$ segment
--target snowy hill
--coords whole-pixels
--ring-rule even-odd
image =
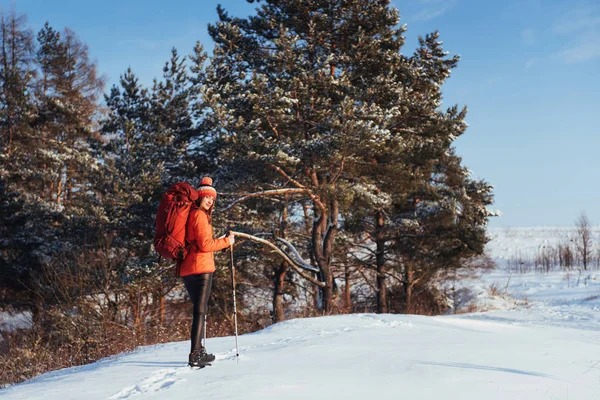
[[[240,359],[235,358],[235,337],[209,338],[207,347],[218,356],[213,366],[200,370],[192,370],[186,366],[189,342],[183,342],[139,348],[134,352],[105,359],[93,364],[49,373],[24,383],[0,390],[0,398],[8,400],[25,399],[63,400],[72,399],[245,399],[396,399],[400,398],[464,400],[521,399],[600,399],[600,272],[596,270],[515,273],[504,263],[517,253],[534,255],[540,246],[550,246],[567,239],[573,230],[563,228],[517,228],[491,230],[492,241],[486,251],[501,267],[480,277],[461,279],[460,284],[471,289],[475,309],[488,311],[436,317],[362,314],[291,320],[277,324],[256,333],[240,336]],[[599,231],[594,229],[595,243]]]
[[[234,337],[208,339],[208,347],[218,356],[214,365],[201,370],[192,370],[185,365],[189,343],[183,342],[148,347],[86,366],[57,371],[0,391],[0,397],[6,400],[23,399],[63,400],[70,399],[246,399],[363,399],[373,397],[380,399],[408,398],[413,399],[591,399],[600,398],[600,331],[549,327],[537,328],[474,319],[470,317],[436,317],[364,314],[292,320],[274,325],[262,331],[240,337],[240,360],[236,363]]]

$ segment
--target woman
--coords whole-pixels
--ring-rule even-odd
[[[202,338],[204,331],[204,321],[207,311],[208,299],[211,291],[212,275],[215,269],[213,252],[226,248],[234,244],[234,236],[231,232],[227,237],[213,239],[212,218],[213,207],[218,193],[212,186],[212,178],[204,177],[198,190],[199,197],[189,216],[186,227],[186,242],[188,246],[188,253],[180,267],[180,274],[183,278],[184,283],[193,304],[193,319],[191,331],[191,351],[189,357],[189,366],[203,367],[214,361],[215,356],[206,352],[206,349],[202,347]]]

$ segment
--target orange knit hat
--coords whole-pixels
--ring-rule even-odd
[[[216,200],[217,196],[217,192],[216,191],[212,186],[213,181],[210,177],[206,176],[201,181],[200,186],[197,191],[200,198],[207,196],[209,196]]]

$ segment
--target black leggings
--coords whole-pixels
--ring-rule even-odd
[[[191,351],[193,352],[201,349],[202,345],[201,341],[204,333],[204,319],[207,313],[208,300],[210,295],[212,282],[212,273],[206,273],[204,274],[199,274],[184,276],[183,281],[193,304],[193,319],[191,331]]]

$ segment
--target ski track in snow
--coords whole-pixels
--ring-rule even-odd
[[[122,400],[150,394],[169,389],[177,384],[185,382],[187,378],[183,376],[199,369],[197,368],[191,368],[182,362],[182,367],[162,369],[155,371],[148,376],[138,381],[135,385],[126,387],[122,389],[115,394],[109,397],[108,400]],[[204,368],[213,368],[215,363],[221,361],[235,360],[236,356],[235,347],[224,354],[215,354],[216,358],[212,365]],[[240,354],[239,360],[249,360],[250,358]],[[254,347],[245,347],[244,352]]]
[[[156,371],[149,376],[141,380],[136,384],[132,386],[124,388],[114,395],[108,398],[110,400],[120,400],[127,399],[131,397],[156,392],[167,389],[184,379],[178,376],[178,375],[189,370],[188,366],[180,368],[175,368],[163,369]]]

